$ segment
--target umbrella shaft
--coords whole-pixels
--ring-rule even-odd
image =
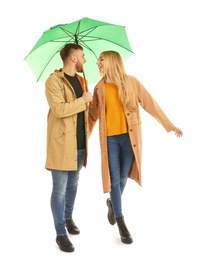
[[[78,44],[78,35],[77,34],[73,35],[75,36],[75,43]]]

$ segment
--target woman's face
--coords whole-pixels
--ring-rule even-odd
[[[104,73],[105,68],[104,67],[104,59],[103,54],[101,54],[98,59],[96,63],[98,65],[99,71],[100,73]]]

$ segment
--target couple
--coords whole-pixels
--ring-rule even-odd
[[[177,137],[182,137],[182,131],[170,121],[157,103],[140,82],[134,77],[126,74],[123,62],[120,54],[114,51],[105,51],[100,54],[97,63],[102,79],[95,85],[93,96],[87,89],[85,79],[76,73],[83,72],[83,65],[86,61],[83,49],[79,44],[66,44],[60,52],[63,63],[63,68],[52,73],[47,80],[45,85],[47,102],[49,106],[47,132],[47,148],[46,169],[50,171],[52,176],[52,192],[50,200],[56,235],[56,241],[60,249],[65,252],[73,252],[75,249],[69,238],[68,234],[79,234],[80,230],[73,220],[73,212],[80,172],[81,168],[86,166],[88,150],[88,139],[98,119],[99,121],[101,153],[101,167],[104,193],[109,193],[110,197],[106,202],[108,209],[107,219],[111,225],[117,224],[119,231],[121,242],[127,244],[131,244],[133,239],[125,223],[122,209],[121,198],[128,178],[134,179],[141,187],[141,129],[139,105],[159,122],[167,132],[174,131]]]

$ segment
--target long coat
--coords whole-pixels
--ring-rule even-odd
[[[76,137],[77,133],[76,129],[77,123],[77,113],[84,111],[86,139],[86,159],[84,165],[85,167],[86,165],[88,149],[88,108],[82,97],[78,98],[76,96],[74,89],[65,77],[63,71],[56,71],[50,75],[45,84],[45,92],[46,96],[49,106],[49,110],[47,120],[47,148],[46,163],[45,167],[49,170],[53,169],[60,170],[77,170],[77,142]],[[85,83],[83,78],[81,76],[77,75],[84,92],[85,87]]]
[[[101,166],[102,180],[103,190],[105,194],[111,191],[111,187],[107,148],[106,120],[105,107],[105,80],[103,77],[94,88],[93,99],[93,106],[90,107],[89,112],[89,133],[91,134],[93,130],[95,123],[99,118],[99,136],[101,152]],[[127,123],[128,128],[128,132],[131,142],[135,158],[133,163],[132,168],[129,174],[129,178],[133,179],[142,187],[141,167],[142,151],[142,143],[141,120],[139,107],[134,111],[130,111],[124,104],[124,111]],[[134,90],[136,94],[137,101],[141,107],[158,121],[165,129],[168,132],[174,129],[175,125],[171,122],[157,103],[154,99],[141,83],[133,76],[129,76],[130,78],[131,86]]]

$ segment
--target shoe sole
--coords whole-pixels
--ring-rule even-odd
[[[59,241],[56,240],[56,242],[61,251],[69,253],[72,252],[76,251],[75,250],[75,249],[73,245],[72,246],[71,248],[66,248],[61,245]]]
[[[67,229],[69,234],[76,235],[80,234],[80,231],[69,230]]]
[[[131,236],[127,237],[122,237],[121,235],[121,242],[125,244],[132,244],[133,242],[133,240]]]

